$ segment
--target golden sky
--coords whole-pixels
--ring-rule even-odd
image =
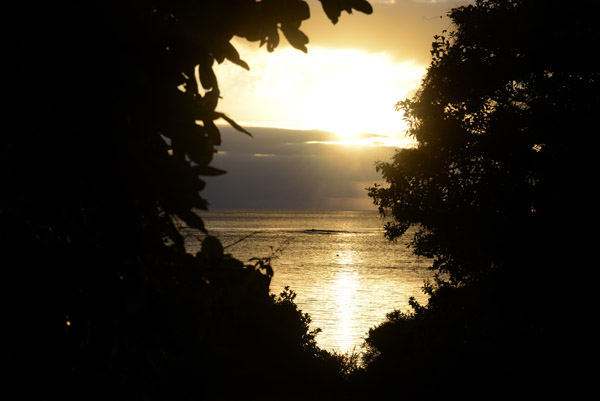
[[[256,44],[237,39],[234,43],[243,58],[250,66],[250,72],[226,62],[216,67],[223,97],[218,107],[244,126],[275,127],[297,129],[317,129],[333,132],[342,140],[355,139],[361,133],[386,135],[386,144],[400,146],[407,144],[404,136],[405,126],[401,113],[394,110],[395,103],[412,95],[417,88],[429,62],[429,51],[433,36],[450,26],[446,13],[451,7],[466,3],[466,0],[372,0],[373,14],[368,15],[358,12],[351,14],[344,13],[335,26],[326,18],[318,0],[307,0],[311,10],[311,18],[303,23],[301,30],[307,34],[310,40],[307,54],[293,48],[282,38],[282,44],[271,54]]]
[[[454,7],[466,4],[473,0],[371,0],[374,11],[370,16],[357,12],[350,15],[344,12],[336,26],[327,19],[318,0],[308,0],[312,16],[300,28],[310,39],[307,54],[289,46],[283,37],[279,47],[271,53],[257,44],[235,39],[234,43],[242,58],[250,65],[250,72],[228,62],[215,66],[222,97],[217,108],[254,133],[254,139],[223,126],[223,143],[212,165],[228,171],[226,175],[207,179],[208,184],[203,193],[212,208],[297,209],[345,210],[375,209],[364,188],[382,180],[374,168],[374,161],[388,161],[397,147],[410,146],[401,112],[395,111],[396,102],[412,96],[419,86],[430,60],[430,49],[433,36],[451,27],[447,12]]]

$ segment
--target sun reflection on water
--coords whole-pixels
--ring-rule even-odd
[[[335,259],[335,264],[344,265],[352,265],[356,258],[355,253],[356,252],[350,251],[344,251],[337,253]]]
[[[337,322],[335,335],[337,340],[342,352],[351,351],[350,347],[357,342],[353,337],[354,330],[356,325],[356,300],[354,299],[359,286],[359,276],[357,272],[353,271],[340,271],[337,276],[333,284],[334,301],[336,306],[335,319]]]
[[[329,351],[348,352],[363,352],[361,346],[369,330],[384,321],[386,314],[395,309],[409,311],[408,298],[414,295],[419,302],[427,302],[422,290],[423,280],[431,278],[431,274],[427,268],[430,262],[416,259],[407,253],[403,244],[392,244],[385,242],[380,231],[381,222],[377,214],[338,212],[296,212],[283,214],[279,212],[252,212],[247,220],[240,220],[240,211],[219,212],[213,223],[227,236],[224,243],[234,243],[240,238],[247,238],[230,249],[235,256],[245,261],[257,255],[257,249],[262,249],[266,253],[273,252],[266,244],[277,244],[284,240],[291,240],[274,264],[275,274],[271,283],[271,293],[278,294],[287,286],[297,294],[296,301],[299,309],[311,316],[311,329],[322,329],[316,339],[319,346]],[[264,227],[262,235],[252,236],[258,227]],[[245,224],[240,231],[240,221]]]
[[[356,270],[356,266],[360,261],[359,254],[354,250],[339,244],[342,249],[337,250],[332,260],[335,270],[330,290],[335,310],[334,317],[335,323],[335,336],[340,351],[345,352],[352,351],[352,346],[357,343],[354,335],[356,331],[358,310],[357,312],[357,302],[356,298],[360,287],[360,275]]]

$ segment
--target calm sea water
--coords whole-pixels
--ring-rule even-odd
[[[395,309],[409,310],[408,301],[411,296],[425,303],[426,297],[422,291],[423,282],[433,275],[427,268],[431,262],[411,255],[404,242],[391,243],[383,237],[383,222],[375,211],[274,211],[214,210],[201,214],[210,233],[217,236],[226,247],[226,252],[243,261],[256,257],[276,256],[273,262],[274,276],[271,285],[272,293],[279,294],[286,285],[297,294],[296,302],[300,309],[311,316],[313,328],[319,328],[323,331],[316,337],[320,347],[341,352],[360,351],[363,340],[370,329],[383,321],[387,313]],[[187,244],[190,251],[198,251],[199,242],[191,236]]]

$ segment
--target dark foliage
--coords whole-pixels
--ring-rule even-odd
[[[595,288],[598,277],[596,262],[588,255],[594,244],[599,215],[593,201],[597,128],[595,112],[600,105],[600,63],[589,55],[600,37],[597,27],[597,2],[478,0],[474,4],[453,9],[449,14],[454,24],[453,31],[436,36],[432,48],[432,61],[417,96],[398,104],[405,112],[418,146],[398,151],[392,160],[376,165],[389,185],[372,187],[369,193],[382,212],[394,219],[385,229],[391,240],[404,234],[409,226],[421,227],[411,242],[415,254],[432,258],[438,281],[428,290],[432,298],[427,306],[416,305],[414,314],[391,314],[385,324],[373,330],[368,341],[370,348],[370,369],[380,385],[392,377],[405,377],[425,392],[482,395],[486,398],[520,393],[530,397],[555,395],[558,390],[575,393],[592,389],[590,362],[597,359],[597,334],[591,329],[596,311]]]
[[[206,232],[203,222],[193,211],[207,208],[207,201],[199,195],[205,184],[200,177],[224,173],[209,165],[221,139],[215,121],[222,118],[244,134],[249,133],[216,108],[220,94],[212,64],[227,61],[248,68],[230,42],[234,35],[264,44],[270,52],[278,46],[280,31],[295,48],[306,51],[307,38],[299,29],[302,21],[310,17],[307,4],[299,0],[161,1],[11,1],[5,5],[4,92],[1,153],[0,246],[3,267],[2,301],[4,377],[23,399],[200,399],[211,396],[220,399],[237,393],[249,397],[277,392],[278,384],[291,386],[311,374],[293,376],[299,372],[315,372],[316,351],[306,326],[293,327],[301,317],[285,300],[275,300],[268,295],[270,273],[264,264],[246,266],[224,254],[218,240],[208,235],[199,255],[187,254],[175,221]],[[322,1],[327,12],[355,9],[368,12],[365,1]]]
[[[409,399],[423,398],[458,397],[465,399],[505,400],[513,398],[517,394],[526,399],[585,399],[596,393],[595,378],[598,370],[593,366],[598,356],[598,342],[594,313],[597,302],[593,293],[585,290],[575,296],[559,286],[547,287],[553,280],[526,281],[509,274],[495,273],[475,283],[459,287],[443,285],[434,291],[427,306],[412,303],[414,310],[408,314],[398,311],[391,312],[382,324],[370,330],[366,343],[365,370],[358,380],[359,389],[366,394],[384,394],[390,383],[398,382],[403,384],[401,394]]]
[[[411,125],[410,133],[418,142],[417,148],[400,150],[391,162],[377,165],[390,186],[372,188],[370,193],[382,212],[395,217],[386,230],[390,238],[401,236],[410,225],[417,224],[424,228],[415,236],[413,246],[417,254],[435,258],[435,268],[449,274],[453,283],[467,282],[490,268],[508,265],[525,254],[548,255],[559,246],[577,250],[581,236],[574,233],[594,213],[591,202],[593,187],[588,184],[594,171],[593,154],[589,145],[595,136],[594,111],[598,104],[599,62],[586,56],[599,37],[589,2],[569,6],[558,2],[480,1],[476,5],[458,8],[449,13],[457,28],[444,36],[438,36],[433,44],[433,59],[418,95],[414,99],[400,102]]]

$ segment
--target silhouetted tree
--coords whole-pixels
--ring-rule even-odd
[[[432,61],[416,97],[398,103],[410,125],[409,134],[418,142],[414,148],[398,150],[391,161],[376,164],[388,185],[371,187],[369,193],[382,214],[393,217],[385,229],[390,240],[402,236],[410,226],[419,227],[410,244],[415,254],[433,258],[432,268],[439,274],[435,284],[426,288],[432,298],[426,307],[413,303],[415,314],[391,314],[387,323],[374,330],[368,340],[373,371],[431,379],[432,389],[443,394],[448,386],[460,393],[478,390],[501,394],[520,389],[530,395],[538,392],[551,394],[557,388],[577,391],[587,387],[591,372],[582,367],[595,351],[597,336],[589,330],[594,310],[593,292],[598,273],[586,250],[593,249],[594,238],[584,230],[597,230],[597,209],[594,205],[595,148],[591,144],[598,132],[595,113],[599,106],[600,63],[589,55],[599,38],[596,2],[578,2],[507,0],[477,0],[474,4],[453,9],[449,13],[454,29],[435,37],[432,47]]]
[[[454,31],[437,37],[432,48],[433,59],[416,98],[398,103],[410,124],[409,134],[419,143],[415,148],[399,150],[391,162],[376,165],[390,186],[372,188],[370,194],[383,213],[389,213],[394,219],[387,227],[387,236],[393,239],[403,234],[410,225],[423,227],[415,236],[413,246],[417,254],[435,258],[435,268],[450,275],[450,280],[455,283],[467,282],[481,273],[531,255],[537,260],[546,255],[555,261],[557,246],[576,248],[580,236],[566,235],[590,217],[592,212],[590,178],[595,170],[588,144],[594,136],[593,120],[598,101],[598,61],[587,56],[597,39],[593,1],[567,5],[560,2],[516,1],[477,1],[476,4],[455,9],[449,14],[456,27]]]
[[[35,392],[35,399],[166,399],[197,398],[222,391],[261,392],[246,385],[274,370],[268,337],[277,325],[274,315],[278,304],[267,295],[270,273],[263,265],[246,266],[224,254],[219,242],[208,235],[199,255],[187,254],[176,221],[207,232],[195,210],[208,207],[200,192],[205,184],[199,176],[222,174],[209,164],[221,139],[215,121],[222,118],[244,134],[250,134],[216,109],[220,93],[212,65],[227,60],[248,69],[231,42],[233,35],[265,44],[269,52],[278,47],[280,31],[294,47],[306,52],[307,37],[298,28],[310,16],[306,2],[298,0],[68,1],[11,1],[5,6],[4,92],[1,154],[0,245],[3,268],[2,289],[3,348],[8,380],[21,392]],[[364,0],[322,1],[325,12],[335,22],[343,10],[372,11]],[[266,350],[254,359],[243,359],[254,348]],[[282,373],[295,362],[287,361]]]

